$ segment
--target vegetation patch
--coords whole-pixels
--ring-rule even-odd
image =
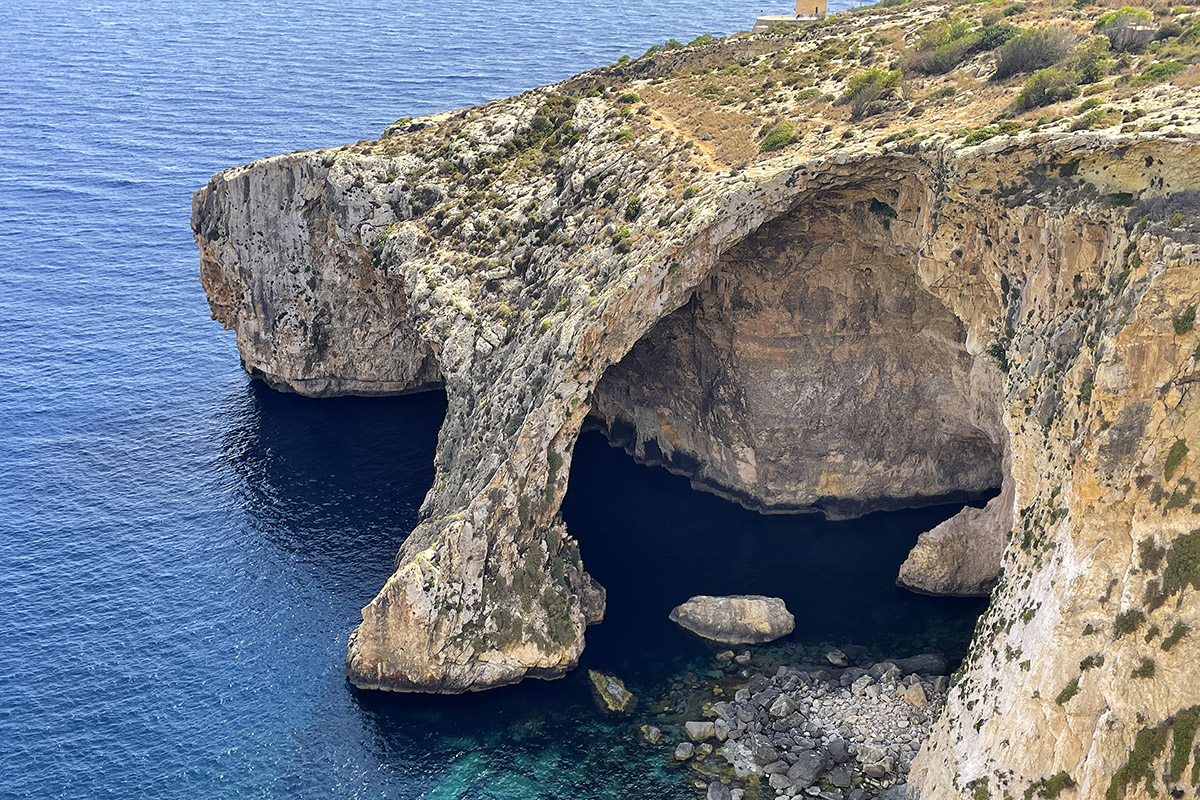
[[[1131,677],[1139,679],[1149,679],[1154,677],[1156,668],[1155,660],[1144,657],[1138,667],[1131,672]]]
[[[1120,800],[1125,794],[1127,788],[1136,788],[1138,783],[1144,781],[1146,792],[1152,795],[1158,794],[1155,786],[1154,761],[1161,755],[1165,747],[1170,725],[1170,720],[1153,727],[1143,728],[1137,735],[1134,747],[1130,754],[1126,763],[1114,774],[1104,800]]]
[[[1064,705],[1078,694],[1080,690],[1079,683],[1079,676],[1069,682],[1060,692],[1055,699],[1055,703],[1060,706]]]
[[[1035,72],[1055,64],[1064,58],[1069,52],[1072,42],[1069,35],[1062,32],[1033,29],[1022,32],[1008,41],[998,49],[994,80],[1003,80],[1018,74]]]
[[[872,68],[848,80],[846,90],[841,99],[841,103],[848,103],[851,108],[851,116],[855,119],[882,111],[885,107],[884,103],[892,94],[902,78],[902,73],[899,69],[889,71],[877,68]]]
[[[1163,575],[1163,590],[1169,597],[1189,586],[1200,589],[1200,528],[1180,536],[1172,543],[1167,555],[1167,565]]]
[[[1077,73],[1060,68],[1050,67],[1039,70],[1029,77],[1013,104],[1019,109],[1024,110],[1042,107],[1074,98],[1079,94],[1079,78]]]
[[[1188,633],[1189,629],[1185,623],[1181,622],[1176,622],[1170,634],[1164,638],[1160,645],[1163,651],[1168,652]]]
[[[1145,614],[1139,609],[1130,609],[1117,615],[1114,621],[1113,628],[1114,638],[1119,639],[1136,631],[1145,621]]]
[[[1196,306],[1190,306],[1180,315],[1173,317],[1173,329],[1177,335],[1183,335],[1191,331],[1194,327],[1196,315]]]
[[[1029,787],[1025,793],[1025,800],[1031,800],[1035,792],[1039,797],[1051,800],[1059,797],[1064,790],[1073,789],[1078,785],[1065,770],[1050,777],[1040,779]]]
[[[1181,438],[1176,440],[1172,445],[1167,455],[1164,465],[1164,479],[1168,481],[1171,480],[1187,455],[1189,451],[1186,440]]]
[[[794,123],[785,121],[777,124],[766,133],[760,144],[760,150],[764,152],[780,150],[792,144],[797,139],[797,130]]]

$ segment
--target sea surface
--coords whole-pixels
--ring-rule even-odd
[[[189,226],[190,196],[215,170],[275,153],[372,138],[396,118],[458,107],[525,90],[663,41],[746,29],[758,12],[780,10],[762,0],[628,0],[624,2],[407,0],[221,2],[217,0],[6,0],[0,8],[0,798],[477,798],[494,800],[693,797],[662,751],[636,746],[628,725],[598,717],[581,674],[453,699],[359,694],[340,672],[347,635],[382,581],[432,479],[431,458],[445,400],[436,394],[390,399],[310,400],[269,391],[241,372],[233,338],[208,318]],[[893,588],[894,571],[919,532],[954,512],[954,507],[876,515],[850,523],[759,516],[690,489],[685,480],[634,463],[594,433],[581,438],[564,511],[592,573],[609,588],[609,619],[590,631],[584,665],[616,671],[649,701],[677,672],[710,664],[711,652],[666,622],[668,608],[691,594],[752,591],[783,595],[798,616],[797,641],[859,643],[900,655],[934,647],[961,651],[981,604],[916,597]]]

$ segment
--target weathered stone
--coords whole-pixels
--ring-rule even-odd
[[[921,682],[915,682],[906,689],[903,695],[905,702],[912,706],[919,708],[923,708],[928,705],[928,700]]]
[[[681,742],[677,744],[672,756],[679,761],[684,761],[691,758],[693,755],[695,750],[694,745],[690,742]]]
[[[725,784],[719,781],[713,781],[709,783],[706,794],[706,800],[732,800],[732,793],[729,787]]]
[[[661,739],[661,730],[656,726],[648,724],[642,724],[639,729],[643,741],[650,744],[658,744]]]
[[[636,697],[627,689],[622,681],[617,677],[593,670],[589,670],[588,674],[594,698],[601,710],[607,713],[621,715],[629,715],[637,704]]]
[[[908,674],[918,673],[925,675],[945,675],[947,671],[947,665],[945,657],[940,654],[931,653],[912,656],[907,658],[897,659],[893,662],[903,673]]]
[[[669,619],[687,630],[709,640],[727,643],[757,643],[768,642],[790,633],[794,627],[794,619],[781,599],[759,596],[736,596],[718,597],[701,595],[694,597],[672,610]]]
[[[810,786],[818,780],[828,767],[828,763],[823,755],[814,751],[808,751],[799,754],[798,758],[788,771],[787,774],[793,785],[803,789]]]
[[[774,700],[769,709],[770,716],[777,718],[781,718],[786,717],[796,711],[796,707],[790,697],[786,694],[782,694]]]
[[[845,667],[849,666],[849,662],[845,653],[839,649],[835,649],[828,651],[825,655],[825,659],[832,665],[836,667]]]
[[[715,727],[713,722],[709,721],[687,721],[684,727],[689,738],[693,741],[701,741],[715,737]]]
[[[827,776],[827,780],[834,786],[840,788],[847,788],[851,786],[852,780],[852,776],[850,771],[844,764],[831,769]]]

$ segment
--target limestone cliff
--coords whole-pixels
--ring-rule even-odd
[[[1170,43],[1111,59],[1109,83],[1086,77],[1080,48],[1058,54],[1069,81],[1091,80],[1091,100],[1081,105],[1066,89],[1027,112],[1028,75],[991,81],[999,55],[984,44],[996,29],[975,7],[919,2],[844,15],[800,30],[671,49],[495,104],[394,124],[379,141],[272,158],[217,174],[194,198],[193,223],[213,315],[234,331],[248,371],[303,394],[394,393],[444,385],[449,404],[436,455],[436,480],[386,582],[350,640],[346,672],[358,687],[453,692],[560,674],[578,661],[586,626],[601,619],[605,600],[558,515],[577,434],[589,416],[632,451],[754,508],[848,514],[1004,486],[984,511],[968,511],[922,537],[900,579],[923,591],[978,593],[1000,580],[946,709],[914,768],[912,786],[923,797],[1126,796],[1198,784],[1192,745],[1200,687],[1189,672],[1200,653],[1200,506],[1194,497],[1199,339],[1193,323],[1200,290],[1200,103],[1186,8]],[[1090,35],[1096,20],[1077,11],[1059,39]],[[942,72],[934,55],[967,36],[957,63]],[[1057,10],[1045,3],[1012,19],[1033,28]]]

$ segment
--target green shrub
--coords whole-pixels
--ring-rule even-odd
[[[1167,565],[1163,577],[1163,589],[1170,596],[1189,586],[1200,589],[1200,528],[1188,534],[1179,536],[1172,545],[1167,556]]]
[[[1160,644],[1162,651],[1169,651],[1188,633],[1189,629],[1187,625],[1181,622],[1176,622],[1171,632]]]
[[[635,221],[640,214],[642,209],[642,201],[639,197],[635,197],[630,200],[625,209],[624,216],[626,221]]]
[[[1081,81],[1086,84],[1094,83],[1105,77],[1116,63],[1110,56],[1111,48],[1109,40],[1103,36],[1095,36],[1086,40],[1075,48],[1072,54],[1072,68],[1079,73]]]
[[[1018,3],[1017,4],[1013,4],[1004,9],[1003,14],[1007,17],[1013,16],[1027,12],[1027,8],[1024,4]]]
[[[1060,772],[1048,778],[1043,778],[1031,785],[1030,790],[1025,794],[1029,796],[1034,790],[1039,797],[1049,800],[1056,800],[1064,790],[1074,789],[1078,785],[1065,770]]]
[[[793,143],[797,137],[796,124],[784,121],[777,124],[766,133],[760,144],[760,150],[764,152],[783,149]]]
[[[1039,70],[1028,78],[1021,92],[1016,99],[1015,104],[1018,109],[1024,110],[1042,107],[1073,98],[1079,94],[1078,75],[1072,71],[1052,67]]]
[[[688,200],[698,195],[700,190],[695,186],[688,186],[682,194],[682,200]]]
[[[630,92],[626,92],[618,97],[617,102],[623,104],[631,104],[639,102],[641,98],[636,93]]]
[[[852,117],[856,119],[874,112],[874,104],[889,97],[900,82],[902,75],[900,70],[887,71],[877,68],[872,68],[850,79],[841,101],[851,105]]]
[[[1154,677],[1156,669],[1156,665],[1154,660],[1149,658],[1144,657],[1138,667],[1131,672],[1131,677],[1136,678],[1149,679]]]
[[[1119,639],[1136,631],[1145,621],[1145,614],[1139,609],[1130,609],[1118,615],[1114,620],[1113,630],[1114,638]]]
[[[1196,316],[1196,306],[1190,306],[1180,315],[1173,317],[1173,326],[1174,332],[1178,335],[1183,335],[1191,331],[1194,327]]]
[[[1069,34],[1063,32],[1032,29],[1023,32],[1008,41],[997,50],[997,60],[994,80],[1002,80],[1017,74],[1033,72],[1055,64],[1067,55],[1073,43]]]
[[[1055,703],[1060,706],[1064,705],[1079,693],[1079,678],[1077,677],[1069,682],[1060,692],[1055,699]]]
[[[1109,114],[1104,109],[1098,108],[1094,108],[1072,121],[1069,129],[1073,131],[1082,130],[1088,130],[1097,128],[1106,127],[1109,123]]]
[[[979,40],[979,46],[981,50],[992,50],[1003,45],[1020,34],[1021,30],[1018,26],[1007,23],[986,24],[978,30]]]
[[[1143,71],[1133,82],[1139,84],[1160,82],[1168,79],[1187,69],[1187,64],[1177,60],[1158,62],[1147,67]]]
[[[944,74],[952,70],[981,48],[979,34],[972,34],[944,44],[936,48],[920,61],[920,69],[927,74]]]

